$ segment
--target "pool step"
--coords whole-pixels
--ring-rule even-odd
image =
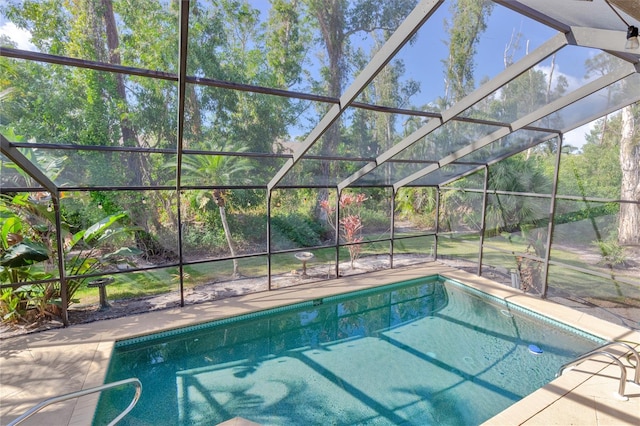
[[[244,418],[238,416],[231,419],[218,424],[217,426],[260,426],[260,424],[251,421]]]

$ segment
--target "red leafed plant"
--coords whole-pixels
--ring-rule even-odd
[[[347,247],[349,251],[352,270],[354,267],[354,263],[361,254],[362,248],[359,243],[363,241],[362,232],[363,227],[359,211],[362,204],[367,198],[365,194],[360,193],[355,195],[351,194],[342,194],[340,200],[340,207],[344,214],[343,218],[339,220],[339,231],[342,238],[348,245]],[[327,216],[327,221],[332,228],[336,231],[336,226],[333,222],[335,208],[331,206],[327,200],[322,200],[319,205],[325,212]]]

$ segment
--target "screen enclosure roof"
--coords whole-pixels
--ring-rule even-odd
[[[196,30],[191,21],[198,2],[182,1],[175,35],[177,48],[174,65],[161,70],[141,67],[138,63],[113,63],[56,55],[34,49],[3,47],[1,55],[16,61],[33,61],[64,69],[78,68],[123,75],[131,86],[143,78],[165,88],[177,113],[173,146],[159,148],[149,144],[138,147],[87,145],[79,146],[70,140],[11,140],[5,135],[1,135],[3,163],[17,165],[33,177],[33,187],[57,193],[61,190],[115,187],[108,171],[91,180],[81,173],[53,175],[34,152],[47,152],[73,163],[76,169],[114,160],[114,151],[130,157],[147,156],[157,163],[176,161],[178,171],[164,168],[157,180],[159,188],[196,188],[207,184],[272,189],[288,187],[336,187],[341,190],[350,186],[435,186],[445,184],[517,153],[547,142],[640,100],[640,49],[626,48],[627,25],[640,26],[640,3],[632,0],[496,0],[475,48],[473,80],[455,94],[446,78],[447,48],[451,43],[445,22],[451,23],[452,12],[448,1],[422,0],[384,36],[363,35],[350,40],[352,52],[370,50],[369,60],[359,65],[344,80],[338,97],[300,82],[285,89],[245,79],[223,79],[198,65],[190,37]],[[268,105],[283,99],[300,108],[298,115],[282,118],[288,134],[248,150],[240,143],[221,143],[214,149],[202,149],[198,143],[206,137],[190,131],[189,96],[193,93],[213,99],[236,94],[249,104]],[[211,158],[243,159],[261,172],[238,182],[202,182],[186,165]],[[403,70],[396,84],[418,83],[420,90],[414,91],[410,102],[392,97],[372,97],[391,70]],[[520,99],[515,88],[524,87],[534,74],[544,77],[548,85],[546,96],[541,99]],[[340,136],[349,143],[335,144],[336,135],[361,123],[369,132]],[[593,57],[606,58],[607,72],[595,70],[587,65]],[[391,136],[374,138],[372,128],[385,122]],[[127,98],[134,106],[145,101],[132,94]],[[213,117],[217,111],[203,108],[202,117]],[[269,122],[256,123],[257,132]],[[318,60],[307,56],[307,64]],[[12,173],[11,168],[4,168],[3,173]]]

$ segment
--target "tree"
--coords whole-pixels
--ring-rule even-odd
[[[360,32],[372,33],[377,30],[386,30],[389,34],[394,31],[415,5],[415,1],[407,0],[395,0],[380,2],[373,0],[359,0],[353,3],[343,0],[305,0],[309,12],[320,32],[320,42],[324,47],[326,54],[322,70],[323,82],[323,92],[330,97],[338,98],[341,94],[350,68],[349,58],[354,56],[350,44],[350,37]],[[334,156],[342,143],[341,124],[339,120],[328,129],[319,143],[321,156]],[[330,174],[330,167],[336,163],[323,159],[320,163],[320,170],[321,184],[327,185]],[[327,198],[325,193],[320,199]]]
[[[621,190],[621,200],[640,201],[640,132],[636,123],[640,110],[640,105],[624,107],[621,112],[620,155],[620,164],[622,173]],[[620,203],[618,238],[619,244],[628,245],[640,246],[640,205],[636,203]]]
[[[637,123],[640,116],[640,108],[637,104],[622,108],[618,117],[610,120],[605,116],[599,133],[601,146],[619,146],[620,186],[620,200],[633,201],[631,203],[620,203],[618,226],[618,242],[623,245],[640,245],[640,206],[634,202],[640,200],[640,134]],[[601,53],[586,61],[588,76],[594,74],[605,75],[616,69],[621,64],[618,60],[605,53]],[[620,94],[611,90],[607,90],[608,104]],[[619,122],[619,129],[610,134],[610,126]],[[622,91],[627,90],[626,85],[622,84]]]
[[[400,136],[397,132],[396,125],[398,114],[380,112],[363,109],[355,109],[350,119],[350,125],[343,133],[344,144],[339,151],[339,155],[346,155],[356,157],[376,157],[382,152],[391,148]],[[360,96],[360,101],[371,104],[399,108],[405,107],[412,96],[419,92],[420,88],[419,83],[413,80],[401,81],[405,68],[403,60],[396,59],[386,65],[363,91]],[[374,41],[369,54],[364,53],[362,49],[358,49],[353,60],[358,69],[364,68],[371,57],[379,50],[390,35],[388,30],[380,30],[376,29],[369,34]],[[383,178],[386,184],[392,183],[389,167],[382,167],[386,174]],[[355,170],[349,171],[353,174],[357,169],[356,164],[351,164]]]
[[[185,184],[195,184],[203,182],[213,182],[218,185],[242,184],[244,180],[241,176],[247,176],[251,168],[246,158],[235,156],[209,155],[184,155],[182,161],[182,173],[185,177]],[[198,203],[202,208],[211,199],[218,207],[225,237],[233,260],[233,277],[239,277],[238,265],[234,246],[226,214],[226,190],[217,188],[211,191],[211,198],[203,191],[198,191],[202,201]],[[244,148],[237,149],[231,146],[220,147],[212,143],[207,146],[208,151],[221,151],[225,148],[240,153]],[[175,163],[171,162],[168,166],[175,167]]]
[[[493,6],[493,2],[486,0],[458,0],[451,3],[452,21],[448,26],[448,31],[450,36],[449,45],[449,56],[446,61],[446,69],[445,82],[446,91],[444,99],[446,105],[456,102],[469,93],[475,88],[474,79],[474,59],[480,35],[486,28],[486,19],[491,13]]]
[[[486,229],[489,234],[496,235],[502,232],[512,232],[516,229],[522,231],[523,237],[528,238],[535,249],[538,256],[542,257],[544,252],[543,248],[537,244],[537,238],[527,235],[528,231],[538,227],[536,222],[545,217],[547,210],[537,199],[529,197],[495,194],[496,204],[491,203],[487,206],[486,219]],[[489,169],[489,176],[488,189],[498,191],[525,193],[535,192],[540,193],[550,192],[551,182],[544,172],[540,161],[533,157],[526,158],[521,154],[506,159],[493,165]]]
[[[245,1],[222,0],[216,2],[195,4],[192,12],[188,64],[188,73],[214,79],[285,89],[299,81],[303,62],[305,38],[301,32],[299,18],[299,6],[296,1],[274,0],[267,22],[259,22],[260,11]],[[189,90],[187,104],[188,123],[200,123],[187,128],[183,147],[191,148],[201,140],[225,140],[246,147],[248,152],[270,153],[281,139],[287,134],[287,127],[300,112],[300,106],[291,99],[255,93],[188,85]]]
[[[16,75],[12,82],[16,89],[15,101],[7,104],[11,125],[28,139],[43,143],[74,144],[84,146],[148,148],[175,146],[175,118],[173,84],[167,82],[79,68],[70,68],[28,61],[23,63],[10,63]],[[176,56],[177,14],[171,5],[164,6],[159,2],[143,2],[133,8],[128,2],[108,0],[76,0],[68,2],[52,0],[40,2],[16,2],[7,6],[6,13],[20,27],[30,30],[33,43],[43,52],[115,64],[170,71]],[[152,186],[158,184],[157,163],[152,165],[153,155],[142,152],[102,152],[79,150],[68,154],[70,165],[60,177],[61,182],[84,183],[119,186]],[[152,199],[144,206],[133,202],[143,197],[124,197],[117,193],[105,194],[121,209],[129,210],[133,221],[145,230],[135,232],[138,245],[146,248],[154,240],[149,234],[162,228]],[[158,193],[152,193],[151,198],[162,198]],[[158,247],[152,247],[148,252],[158,252]]]
[[[448,46],[449,54],[444,63],[445,94],[435,102],[441,110],[447,109],[475,89],[475,55],[480,36],[486,27],[486,21],[492,10],[492,2],[485,0],[459,0],[450,4],[451,22],[445,22],[445,27],[449,35]],[[487,130],[484,126],[472,125],[458,121],[451,121],[428,136],[425,143],[421,143],[412,148],[413,154],[421,158],[440,159],[473,141],[485,136]],[[474,110],[475,115],[488,113]]]
[[[559,193],[566,195],[575,195],[583,197],[592,197],[614,199],[619,197],[621,185],[621,172],[618,143],[616,133],[620,133],[620,117],[615,115],[597,120],[594,127],[590,133],[585,135],[586,143],[582,146],[581,151],[570,155],[564,155],[560,166],[559,187]],[[554,169],[550,168],[550,176]]]

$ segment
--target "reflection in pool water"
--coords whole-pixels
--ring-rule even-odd
[[[601,343],[583,333],[575,333],[489,299],[467,291],[460,285],[435,276],[343,296],[338,296],[195,327],[190,331],[176,331],[120,343],[112,356],[107,382],[137,376],[143,383],[143,397],[123,424],[215,424],[239,416],[261,424],[377,424],[465,424],[479,424],[551,380],[560,365]],[[128,403],[127,396],[105,393],[101,399],[94,424],[106,424],[118,408]],[[529,345],[540,347],[545,352],[534,356],[528,349]]]

